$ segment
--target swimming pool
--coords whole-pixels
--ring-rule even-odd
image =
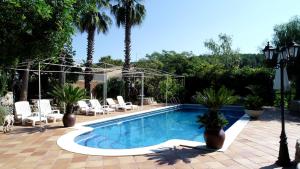
[[[198,116],[208,111],[204,107],[196,105],[181,105],[179,106],[171,106],[166,108],[162,108],[152,111],[146,111],[109,119],[86,123],[79,125],[80,130],[67,139],[66,138],[61,141],[58,140],[58,144],[63,148],[75,152],[74,147],[78,149],[79,153],[97,155],[126,155],[126,151],[128,155],[137,154],[145,154],[150,152],[154,152],[162,148],[179,145],[197,146],[205,144],[203,136],[204,129],[199,127],[199,125],[196,121]],[[227,131],[239,120],[244,119],[244,111],[242,107],[234,107],[225,107],[222,111],[230,123],[225,127],[226,133],[226,139],[228,136]],[[67,142],[72,142],[73,148],[64,144]]]

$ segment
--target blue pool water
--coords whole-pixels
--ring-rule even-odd
[[[199,125],[196,121],[198,116],[208,111],[202,107],[194,107],[182,106],[180,107],[150,112],[139,115],[93,124],[87,126],[94,128],[91,132],[85,133],[76,137],[75,142],[81,145],[89,147],[107,149],[124,149],[137,148],[155,145],[173,139],[178,139],[202,142],[204,142],[203,135],[203,128],[199,128]],[[224,109],[222,111],[230,123],[225,128],[225,130],[237,121],[240,117],[244,115],[244,111],[241,109]]]

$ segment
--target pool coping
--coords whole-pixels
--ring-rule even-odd
[[[83,146],[78,144],[74,141],[76,137],[82,134],[93,130],[93,127],[86,127],[85,125],[108,121],[131,116],[137,115],[149,112],[154,111],[171,108],[175,108],[181,105],[174,105],[170,106],[167,106],[148,110],[144,110],[137,112],[100,119],[95,120],[76,124],[75,126],[70,128],[76,129],[60,137],[57,141],[57,145],[63,149],[71,152],[76,153],[88,155],[115,156],[120,156],[139,155],[155,153],[159,152],[178,146],[185,146],[199,148],[203,148],[205,145],[205,143],[193,141],[184,140],[176,139],[169,140],[160,144],[140,148],[124,149],[105,149],[95,148]],[[224,151],[227,149],[237,136],[247,124],[249,121],[249,116],[245,114],[229,128],[225,132],[226,135],[223,147],[216,151]],[[183,104],[186,105],[194,105],[192,104]]]

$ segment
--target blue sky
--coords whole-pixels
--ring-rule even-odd
[[[272,39],[273,29],[276,24],[280,24],[288,22],[293,16],[300,15],[300,0],[211,0],[188,0],[184,1],[174,0],[144,0],[147,11],[147,15],[142,25],[132,28],[132,48],[131,55],[133,61],[142,58],[147,54],[164,50],[173,50],[179,52],[186,51],[198,54],[208,53],[208,50],[204,47],[203,43],[210,38],[217,39],[218,34],[225,33],[233,37],[233,48],[239,48],[241,53],[258,53],[260,48],[264,45],[265,42]],[[124,29],[116,27],[114,22],[106,35],[100,34],[95,36],[95,47],[94,62],[97,62],[101,56],[111,55],[115,59],[124,59]],[[76,52],[76,56],[75,60],[79,62],[86,59],[87,36],[86,32],[82,34],[78,32],[73,37],[73,48]]]

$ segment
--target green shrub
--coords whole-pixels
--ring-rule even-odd
[[[248,95],[245,99],[244,104],[246,109],[253,110],[262,110],[263,102],[263,100],[258,96],[252,95]]]
[[[219,68],[207,66],[204,68],[207,70],[197,70],[202,71],[201,74],[186,77],[185,86],[185,102],[190,103],[194,101],[190,98],[196,94],[196,91],[200,91],[213,85],[217,87],[225,86],[226,88],[234,90],[236,95],[245,96],[252,94],[246,87],[250,85],[255,85],[259,88],[258,95],[263,101],[264,105],[273,105],[274,101],[273,79],[274,75],[273,76],[274,71],[269,69],[263,68],[254,68],[246,67],[234,69],[226,69],[221,67]],[[221,74],[213,70],[208,69],[222,69]]]
[[[8,112],[7,108],[6,108],[2,106],[0,106],[0,125],[3,125],[5,116],[9,113]]]
[[[120,95],[124,96],[124,81],[123,83],[122,79],[116,78],[110,78],[107,82],[107,97],[110,98],[116,98],[116,96]],[[98,99],[102,99],[103,95],[103,84],[97,84],[95,88],[93,89],[93,93],[96,97]]]
[[[7,76],[4,72],[0,71],[0,96],[3,96],[7,90],[8,77]]]

